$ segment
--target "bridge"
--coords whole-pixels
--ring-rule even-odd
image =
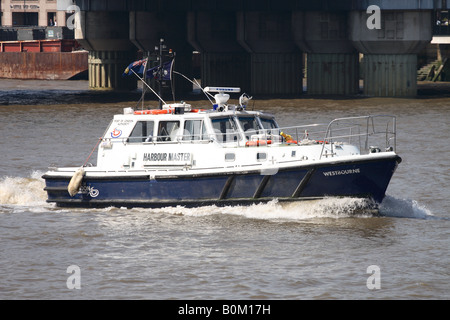
[[[353,95],[359,92],[362,77],[364,94],[370,96],[407,97],[417,95],[417,55],[432,40],[433,30],[436,25],[436,13],[449,9],[450,2],[443,0],[225,0],[72,0],[77,7],[75,37],[89,53],[89,75],[91,88],[127,89],[136,88],[136,83],[121,76],[125,67],[136,58],[138,49],[146,55],[154,51],[161,38],[165,39],[166,45],[176,51],[176,69],[189,77],[200,76],[203,85],[220,86],[237,86],[252,94],[297,95],[303,92],[303,81],[306,76],[307,92],[312,95]],[[195,52],[200,58],[200,74],[196,75],[193,66]],[[187,90],[181,83],[176,89]]]

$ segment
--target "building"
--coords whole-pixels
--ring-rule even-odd
[[[73,15],[72,11],[66,12],[65,9],[73,2],[64,0],[0,0],[0,41],[22,41],[52,39],[74,39],[73,28],[67,28],[67,22]]]
[[[67,12],[57,10],[57,0],[1,0],[0,8],[1,12],[0,19],[2,27],[24,27],[37,26],[41,27],[54,26],[65,26],[67,18],[66,19]]]
[[[73,12],[66,12],[66,8],[74,3],[70,0],[0,0],[0,78],[31,79],[68,79],[85,74],[87,70],[88,62],[87,52],[80,51],[78,42],[74,40],[74,29],[68,27],[66,21],[73,21]]]

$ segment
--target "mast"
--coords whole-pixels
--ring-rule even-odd
[[[146,60],[143,76],[143,80],[144,84],[147,84],[147,76],[146,74],[148,69],[149,59],[149,53],[147,50],[146,55],[146,57],[147,61]],[[142,99],[142,110],[144,110],[144,103],[146,91],[146,85],[143,85],[142,96],[141,101]]]
[[[162,90],[163,64],[163,50],[165,47],[164,43],[164,39],[161,38],[160,40],[159,49],[159,57],[158,55],[159,63],[159,72],[158,76],[159,90],[158,92],[160,97],[162,96]],[[162,109],[162,102],[160,99],[159,104],[159,109]]]
[[[172,86],[172,77],[175,54],[171,49],[167,50],[164,44],[164,39],[160,39],[160,45],[155,47],[155,51],[152,55],[154,59],[150,59],[150,52],[147,52],[147,57],[145,57],[145,52],[143,59],[131,63],[125,70],[122,76],[133,74],[143,83],[142,95],[140,100],[137,105],[142,102],[142,111],[144,108],[146,90],[147,88],[157,96],[159,100],[159,109],[162,109],[164,104],[166,104],[162,97],[164,87],[167,86],[166,81],[169,81]],[[151,61],[155,62],[154,58],[156,54],[156,65],[152,67],[149,65]],[[146,82],[152,78],[153,85],[151,86]],[[151,87],[156,85],[156,81],[158,84],[158,89],[154,89]],[[163,59],[167,57],[167,62]],[[139,75],[142,74],[142,77]]]
[[[168,62],[169,61],[174,59],[175,55],[175,54],[171,49],[167,50],[167,48],[165,44],[164,45],[164,40],[162,37],[160,40],[159,46],[154,47],[157,54],[157,59],[159,62],[159,66],[157,74],[157,78],[156,80],[158,83],[158,93],[159,97],[162,97],[163,93],[163,89],[165,85],[164,72],[165,72],[164,67],[164,66],[167,61],[163,61],[165,57],[169,58]],[[160,98],[159,105],[159,109],[163,109],[162,108],[163,103]]]

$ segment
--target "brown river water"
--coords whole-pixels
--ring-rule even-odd
[[[337,117],[376,114],[391,114],[397,117],[397,150],[403,160],[393,178],[377,217],[371,213],[350,214],[360,201],[353,199],[334,199],[288,204],[273,202],[245,207],[219,207],[143,209],[108,208],[104,209],[61,209],[47,203],[42,176],[49,166],[82,165],[114,115],[127,107],[135,107],[139,92],[122,95],[88,91],[87,81],[38,81],[0,80],[0,274],[0,299],[245,299],[254,300],[353,299],[450,299],[450,275],[450,147],[450,96],[424,94],[414,99],[372,98],[338,98],[260,99],[254,96],[254,108],[275,113],[281,126],[328,122]],[[208,107],[207,100],[192,102],[200,107]],[[157,106],[152,97],[147,104]]]

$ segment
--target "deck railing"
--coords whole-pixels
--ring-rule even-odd
[[[346,139],[348,143],[358,145],[360,150],[361,154],[388,151],[396,151],[397,146],[396,137],[396,117],[391,115],[373,115],[365,116],[341,118],[336,119],[330,122],[323,140],[331,143],[332,142],[342,141]],[[333,148],[333,144],[331,144],[331,148]]]
[[[322,144],[321,158],[325,153],[333,155],[335,146],[344,143],[355,145],[359,148],[361,154],[365,154],[386,151],[396,151],[397,146],[396,137],[396,117],[391,115],[373,115],[365,116],[338,118],[327,124],[315,124],[299,126],[284,127],[273,129],[250,131],[244,132],[245,140],[236,141],[241,144],[246,143],[253,140],[277,142],[301,145]]]

